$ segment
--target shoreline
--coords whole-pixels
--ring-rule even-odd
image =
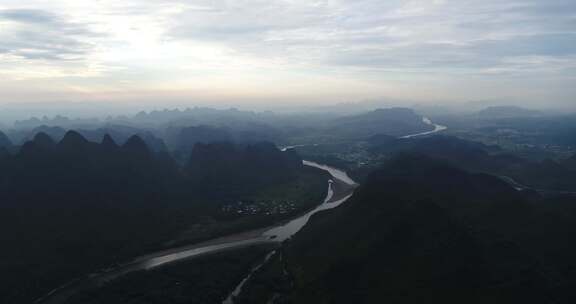
[[[122,264],[77,278],[53,290],[49,293],[38,299],[33,303],[42,304],[56,304],[64,302],[81,290],[96,288],[127,274],[138,271],[145,271],[165,265],[192,259],[198,257],[225,251],[229,251],[250,246],[268,245],[273,244],[281,245],[281,241],[272,236],[266,235],[266,232],[276,229],[308,214],[327,204],[341,201],[352,195],[356,185],[347,182],[348,177],[343,173],[342,180],[334,176],[328,181],[329,189],[326,199],[315,207],[300,214],[267,227],[240,232],[193,244],[167,249],[136,257],[132,260]],[[305,161],[305,165],[317,168],[322,165]],[[319,168],[323,170],[328,171],[324,168]]]

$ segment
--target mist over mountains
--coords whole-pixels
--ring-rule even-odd
[[[140,1],[1,0],[0,13],[0,304],[419,304],[423,303],[576,304],[576,169],[576,0],[358,1],[340,0]]]
[[[342,303],[419,302],[430,299],[448,302],[483,302],[572,303],[574,279],[571,273],[573,250],[565,241],[574,230],[572,217],[576,187],[576,124],[572,114],[555,114],[510,107],[492,107],[468,114],[426,113],[406,108],[384,108],[357,113],[274,113],[200,108],[146,112],[100,120],[57,117],[20,121],[0,132],[0,231],[6,250],[2,251],[0,300],[9,303],[145,303],[147,298],[159,303],[204,301],[221,303],[247,277],[239,293],[232,296],[234,303]],[[122,270],[133,262],[189,254],[190,250],[210,250],[206,254],[175,260],[148,272]],[[278,241],[280,236],[265,233],[293,223],[303,225],[285,242]],[[124,273],[101,284],[98,279],[117,272]],[[356,183],[348,184],[342,176],[347,173]],[[325,210],[309,217],[307,212],[318,208]],[[231,247],[225,250],[213,249],[214,244]]]

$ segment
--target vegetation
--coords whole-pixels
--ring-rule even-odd
[[[104,121],[53,117],[17,122],[17,128],[0,134],[0,236],[4,244],[0,257],[0,303],[29,303],[62,284],[144,254],[266,227],[295,217],[316,206],[326,196],[327,173],[301,164],[303,158],[346,170],[361,185],[352,198],[338,208],[319,213],[295,237],[283,244],[249,281],[235,303],[418,303],[426,301],[449,303],[572,303],[576,299],[575,248],[568,241],[576,231],[576,153],[573,116],[549,114],[511,107],[489,109],[466,115],[432,117],[450,128],[441,134],[407,138],[401,136],[428,131],[433,127],[411,109],[381,109],[353,115],[319,114],[281,115],[230,110],[196,109],[143,112],[131,117],[112,117]],[[100,287],[81,289],[68,303],[219,303],[273,248],[259,246],[201,257],[147,272],[137,272]],[[275,145],[296,147],[282,152]]]
[[[132,273],[108,284],[101,288],[85,291],[69,299],[65,304],[99,304],[104,303],[113,304],[150,303],[160,304],[221,303],[254,266],[258,264],[271,249],[269,246],[260,246],[219,253],[210,256],[200,257],[189,261],[185,261],[159,269]]]
[[[570,198],[545,199],[534,194],[518,192],[496,177],[482,174],[472,174],[427,157],[405,156],[389,162],[369,177],[350,201],[340,208],[317,216],[286,247],[280,256],[250,282],[243,297],[247,303],[265,303],[272,298],[278,303],[420,303],[424,301],[451,303],[572,303],[576,295],[573,288],[576,278],[573,272],[576,247],[564,241],[576,232],[575,206]]]
[[[70,131],[57,143],[44,133],[37,134],[33,140],[25,143],[16,154],[4,154],[0,160],[0,192],[2,196],[2,211],[0,215],[0,234],[5,249],[0,253],[1,284],[0,301],[8,303],[28,303],[71,279],[175,243],[186,243],[270,224],[310,207],[310,198],[316,199],[325,193],[327,177],[315,170],[304,170],[301,159],[293,151],[281,152],[271,144],[261,143],[250,145],[219,144],[199,145],[193,150],[185,168],[180,168],[168,154],[152,152],[140,137],[133,136],[120,146],[109,136],[105,136],[101,143],[90,142],[77,132]],[[263,215],[258,217],[227,217],[222,212],[222,205],[252,197],[258,197],[270,204],[288,198],[300,203],[288,214]],[[181,237],[184,232],[199,226],[204,233]]]

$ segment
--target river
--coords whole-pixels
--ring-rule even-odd
[[[311,216],[318,212],[337,207],[348,199],[352,194],[356,184],[346,173],[338,169],[309,161],[303,161],[304,165],[317,168],[328,172],[331,176],[328,186],[327,195],[323,202],[314,209],[294,219],[266,228],[227,236],[193,245],[169,249],[139,257],[130,262],[89,275],[73,281],[54,290],[35,303],[50,304],[63,303],[72,296],[83,290],[97,287],[125,275],[136,271],[153,269],[162,266],[204,255],[261,244],[272,243],[280,243],[290,238],[307,224]],[[339,184],[337,194],[334,184]]]
[[[442,125],[436,124],[430,119],[426,117],[425,117],[421,120],[426,124],[432,126],[434,129],[430,131],[423,132],[404,136],[400,137],[401,138],[406,139],[423,136],[434,134],[443,131],[447,129],[447,127]]]
[[[333,167],[304,160],[303,165],[317,168],[325,171],[331,175],[331,179],[328,184],[327,195],[323,202],[314,209],[296,218],[267,228],[235,234],[192,245],[165,250],[139,257],[131,261],[72,281],[52,291],[34,303],[41,304],[61,304],[80,291],[101,286],[106,283],[133,272],[143,270],[149,270],[166,265],[200,256],[217,253],[222,251],[243,248],[254,245],[273,243],[279,244],[293,236],[305,226],[313,215],[319,212],[337,207],[349,199],[358,184],[348,176],[346,172]],[[423,118],[424,123],[434,126],[434,130],[406,136],[401,138],[411,138],[433,134],[447,129],[446,127],[435,124],[428,118]],[[233,303],[233,297],[239,294],[244,284],[252,274],[248,274],[247,278],[243,280],[224,303]],[[271,254],[257,268],[265,264]]]
[[[500,179],[504,181],[518,191],[525,191],[529,190],[534,191],[544,196],[576,196],[576,192],[572,191],[555,190],[549,189],[541,189],[528,186],[521,184],[512,178],[508,176],[500,176]]]

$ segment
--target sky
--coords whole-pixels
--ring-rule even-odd
[[[98,0],[1,0],[0,5],[0,105],[90,103],[125,106],[238,104],[295,105],[327,104],[384,98],[424,103],[463,103],[472,101],[493,100],[532,106],[576,107],[576,0],[429,0],[425,1],[365,0]]]

